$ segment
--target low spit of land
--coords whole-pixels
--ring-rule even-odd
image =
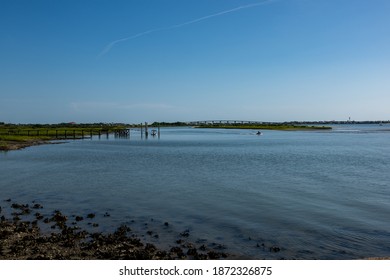
[[[241,129],[264,130],[279,130],[296,131],[301,130],[299,131],[314,130],[329,130],[333,128],[326,126],[304,125],[300,125],[284,123],[261,124],[234,124],[236,123],[228,124],[223,124],[215,123],[213,124],[202,124],[197,126],[197,128],[210,128],[233,129]]]

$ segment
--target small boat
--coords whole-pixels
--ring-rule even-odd
[[[256,134],[257,135],[262,135],[262,132],[261,131],[257,131]]]

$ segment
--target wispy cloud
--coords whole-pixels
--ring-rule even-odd
[[[108,53],[114,46],[120,43],[130,40],[156,32],[174,29],[184,27],[184,26],[194,24],[202,21],[221,16],[227,14],[236,12],[240,10],[252,8],[263,5],[268,4],[278,0],[262,0],[264,1],[249,4],[240,6],[230,9],[198,18],[185,22],[169,26],[152,29],[127,37],[112,41],[102,50],[98,57],[101,57]]]

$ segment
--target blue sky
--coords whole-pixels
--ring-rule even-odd
[[[0,121],[18,123],[97,122],[184,121],[218,119],[258,120],[263,121],[320,120],[386,120],[390,118],[390,1],[384,0],[173,0],[0,0]]]

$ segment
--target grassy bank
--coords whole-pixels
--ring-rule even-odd
[[[10,150],[14,150],[24,148],[30,146],[42,144],[50,140],[51,140],[51,138],[46,136],[39,136],[41,137],[34,136],[12,135],[0,135],[0,150],[6,151]]]
[[[0,125],[0,150],[6,151],[19,149],[35,145],[44,144],[51,140],[74,139],[79,139],[108,133],[112,133],[116,131],[126,129],[126,125],[90,125],[86,124],[80,125],[36,125],[19,125],[8,124],[4,125]]]

